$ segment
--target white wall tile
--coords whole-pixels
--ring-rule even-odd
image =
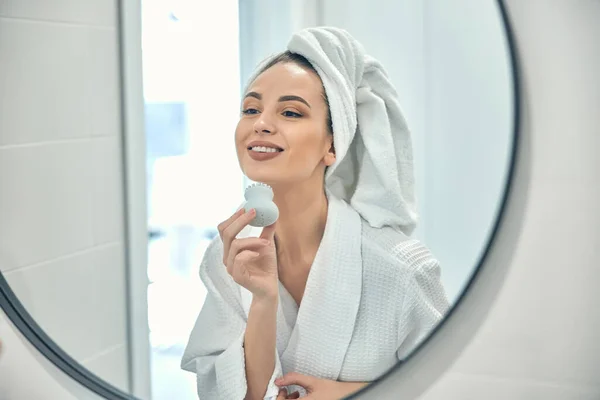
[[[0,16],[5,16],[50,21],[72,22],[84,24],[108,26],[115,26],[117,18],[116,11],[116,0],[100,0],[96,1],[84,0],[2,0],[0,3]]]
[[[125,392],[129,392],[128,367],[128,356],[126,344],[121,344],[97,356],[82,362],[82,365],[101,378]]]
[[[91,144],[92,159],[90,159],[92,172],[92,194],[91,198],[92,210],[93,235],[94,243],[99,244],[124,240],[124,227],[123,192],[124,188],[123,179],[123,166],[121,138],[117,136],[92,139]]]
[[[520,245],[524,248],[546,248],[550,251],[537,253],[533,256],[516,260],[514,276],[518,273],[519,279],[509,279],[490,318],[482,328],[480,339],[472,343],[455,367],[456,371],[504,376],[515,379],[524,376],[540,381],[554,381],[567,384],[598,385],[598,372],[593,364],[580,358],[582,350],[600,357],[600,343],[595,337],[600,327],[600,313],[591,313],[586,299],[576,295],[580,293],[594,293],[597,289],[597,272],[589,268],[579,268],[580,265],[595,265],[600,257],[600,249],[588,241],[577,239],[583,226],[591,226],[585,231],[600,238],[598,218],[591,217],[589,212],[600,200],[600,196],[586,195],[580,183],[561,184],[562,190],[555,193],[552,202],[547,201],[547,194],[555,191],[553,182],[544,183],[541,179],[536,186],[538,190],[531,193],[531,202],[537,206],[529,208],[527,215],[532,224],[525,227]],[[589,199],[568,211],[568,217],[557,221],[557,232],[547,232],[548,223],[556,216],[556,204],[569,204],[573,198]],[[537,287],[534,294],[530,287]]]
[[[127,335],[126,328],[126,310],[124,252],[121,245],[110,245],[58,260],[33,267],[11,271],[5,274],[6,279],[24,306],[48,335],[72,357],[78,360],[84,360],[95,356],[110,348],[122,344]]]
[[[90,157],[89,144],[86,140],[42,145],[5,148],[0,148],[0,246],[2,262],[0,267],[3,271],[48,260],[90,247],[93,243],[92,236],[92,212],[90,202]]]
[[[121,112],[120,108],[119,69],[118,61],[119,53],[117,33],[115,29],[90,29],[87,33],[87,39],[86,50],[88,54],[86,61],[86,80],[87,88],[85,100],[89,108],[89,117],[90,131],[92,135],[110,135],[115,136],[121,134],[120,120]]]
[[[0,267],[18,297],[40,325],[70,356],[85,363],[106,380],[127,391],[129,381],[129,369],[126,316],[126,272],[123,246],[124,228],[120,111],[119,50],[116,32],[117,0],[0,0],[0,222]],[[61,384],[58,391],[49,384],[22,390],[32,380],[10,378],[14,384],[0,385],[0,397],[48,399],[71,398],[69,384]],[[29,356],[16,338],[0,358],[0,376],[29,375],[18,361]],[[44,370],[31,375],[36,381]]]
[[[5,145],[85,137],[90,135],[87,101],[87,82],[90,78],[87,69],[88,31],[84,28],[52,25],[45,23],[12,20],[0,18],[0,86],[0,146]]]
[[[600,396],[600,390],[596,388],[588,388],[581,386],[572,386],[562,385],[552,382],[537,382],[519,379],[506,379],[492,376],[474,375],[464,375],[450,372],[444,376],[444,386],[436,386],[419,400],[542,400],[597,400]]]
[[[37,352],[33,347],[10,322],[4,313],[0,309],[0,337],[3,343],[2,353],[0,357],[0,400],[27,400],[31,399],[40,400],[101,400],[100,396],[94,395],[88,390],[73,381],[65,380],[66,375]]]
[[[28,21],[20,21],[0,18],[0,57],[3,61],[0,65],[0,74],[3,78],[0,83],[0,146],[5,145],[86,137],[92,135],[120,135],[120,110],[118,60],[118,41],[115,29],[98,29],[86,27],[57,25]]]

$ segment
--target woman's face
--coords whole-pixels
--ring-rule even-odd
[[[259,75],[251,85],[242,102],[241,115],[235,134],[236,149],[240,166],[244,174],[254,181],[261,182],[274,186],[283,184],[296,183],[313,178],[323,179],[325,167],[334,163],[335,157],[332,146],[333,136],[328,133],[327,122],[328,111],[323,95],[323,87],[318,75],[294,63],[279,63]]]

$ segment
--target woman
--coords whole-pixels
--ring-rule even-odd
[[[423,245],[409,237],[416,223],[410,136],[399,107],[398,97],[380,63],[365,54],[359,43],[343,30],[331,28],[310,28],[293,35],[287,51],[260,64],[245,93],[235,139],[240,168],[250,179],[271,185],[280,214],[276,223],[261,230],[248,227],[255,213],[241,209],[218,226],[220,235],[209,246],[199,271],[208,293],[182,360],[182,368],[196,373],[200,399],[274,399],[297,398],[306,392],[311,399],[343,398],[376,379],[408,355],[441,319],[448,305],[440,279],[440,266]]]

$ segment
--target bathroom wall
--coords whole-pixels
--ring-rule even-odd
[[[600,106],[600,47],[597,42],[600,37],[600,1],[585,1],[506,0],[515,33],[521,89],[521,124],[515,180],[502,228],[478,281],[456,311],[422,350],[364,397],[381,399],[462,400],[595,400],[600,398],[600,381],[597,367],[600,356],[600,315],[598,311],[600,272],[598,266],[600,235],[600,158],[596,155],[600,144],[598,113]]]
[[[116,0],[2,0],[0,4],[0,222],[0,269],[23,304],[47,333],[69,354],[91,370],[126,391],[129,387],[125,256],[124,251],[122,151],[121,139]],[[0,356],[2,378],[10,375]],[[6,350],[14,355],[19,347]]]
[[[597,367],[600,356],[600,314],[598,310],[600,273],[600,211],[598,207],[600,203],[600,131],[598,123],[600,104],[600,82],[598,78],[600,67],[600,2],[582,0],[549,2],[544,0],[509,0],[508,10],[514,22],[520,59],[523,102],[522,106],[524,138],[521,142],[520,177],[528,180],[520,182],[518,192],[527,192],[524,217],[519,228],[517,245],[504,250],[514,252],[509,272],[501,289],[479,331],[454,364],[424,396],[422,400],[454,399],[467,400],[600,400],[600,374]],[[471,329],[472,325],[464,318],[463,329]],[[502,269],[505,265],[497,264],[488,267]]]
[[[2,350],[0,354],[0,399],[5,400],[100,400],[101,397],[93,394],[88,390],[76,382],[65,378],[65,374],[38,352],[33,347],[10,322],[4,313],[0,309],[0,339],[2,343]]]

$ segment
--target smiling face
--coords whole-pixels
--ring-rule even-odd
[[[323,180],[325,168],[334,163],[333,137],[328,128],[328,109],[324,96],[322,83],[318,75],[309,69],[292,62],[281,62],[272,66],[259,75],[250,86],[242,102],[241,115],[235,134],[236,149],[240,166],[244,174],[254,181],[266,183],[274,187],[315,179]]]

